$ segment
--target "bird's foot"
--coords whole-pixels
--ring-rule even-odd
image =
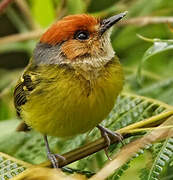
[[[62,156],[58,154],[53,154],[50,149],[47,137],[48,136],[44,135],[44,141],[46,146],[47,154],[48,159],[51,161],[52,165],[54,168],[58,168],[59,166],[59,161],[65,161],[66,160],[65,157]]]
[[[111,141],[110,137],[116,140],[117,140],[123,144],[123,137],[120,133],[114,132],[100,125],[97,125],[97,128],[100,130],[101,134],[101,135],[105,140],[108,146],[107,148],[104,149],[106,155],[109,160],[111,160],[111,159],[108,154],[108,149],[109,145],[110,147]]]
[[[54,154],[50,152],[48,152],[47,155],[48,159],[51,161],[53,168],[59,168],[59,161],[65,161],[66,160],[65,157],[62,156],[58,154]]]

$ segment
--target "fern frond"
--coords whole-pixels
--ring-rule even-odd
[[[155,159],[150,170],[149,169],[149,174],[147,180],[151,180],[156,179],[154,180],[159,180],[159,177],[161,174],[164,166],[169,163],[172,157],[173,153],[173,138],[168,138],[163,144],[163,145],[160,149],[160,150]]]
[[[1,152],[0,153],[0,180],[6,180],[10,179],[15,176],[19,174],[25,170],[26,169],[32,166],[31,164],[24,162],[20,160],[14,158],[8,155]]]

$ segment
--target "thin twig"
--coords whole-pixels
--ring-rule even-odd
[[[18,42],[28,40],[35,39],[39,38],[43,33],[44,31],[43,29],[40,29],[36,30],[24,33],[19,34],[11,35],[4,37],[0,38],[0,45],[3,44],[3,45],[7,43]]]
[[[27,22],[31,28],[33,30],[39,29],[38,28],[38,27],[34,21],[34,20],[31,15],[30,10],[28,6],[28,5],[25,0],[15,0],[16,3],[19,8],[27,21]]]
[[[104,140],[104,138],[99,138],[99,139],[93,142],[87,144],[82,147],[76,149],[62,155],[63,156],[65,157],[66,161],[61,161],[59,162],[59,166],[62,167],[75,161],[79,160],[97,152],[107,147],[107,145]],[[121,134],[125,137],[126,136],[128,131],[139,128],[148,126],[156,122],[160,123],[161,124],[160,120],[162,120],[172,115],[173,115],[173,110],[169,110],[171,111],[164,112],[160,114],[136,123],[123,128],[117,131],[117,132]],[[40,164],[40,166],[46,167],[50,167],[51,165],[50,161],[46,161],[46,162]],[[110,137],[111,139],[111,144],[112,144],[118,141]]]
[[[15,0],[3,0],[0,4],[0,13],[1,13],[7,8],[10,3],[14,1]]]
[[[157,17],[145,16],[146,17],[141,17],[133,18],[119,22],[117,25],[119,26],[134,25],[139,26],[143,26],[151,24],[155,24],[166,23],[173,23],[173,17],[159,17],[161,16]]]

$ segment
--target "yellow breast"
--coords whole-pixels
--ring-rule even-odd
[[[62,137],[72,136],[81,133],[83,133],[93,128],[101,122],[109,113],[113,107],[117,96],[121,90],[123,85],[123,76],[122,69],[118,61],[115,61],[105,66],[105,68],[100,72],[98,77],[92,81],[87,80],[79,74],[70,69],[60,68],[48,66],[45,68],[40,67],[38,71],[43,76],[41,76],[43,80],[40,83],[28,98],[27,102],[22,108],[21,115],[28,125],[40,132],[47,135]]]

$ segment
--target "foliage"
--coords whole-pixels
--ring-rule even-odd
[[[168,110],[173,109],[173,70],[173,52],[172,27],[166,23],[160,24],[149,24],[142,26],[124,24],[114,28],[112,35],[112,44],[123,65],[126,78],[123,92],[118,98],[115,107],[103,123],[104,125],[112,130],[117,130],[145,119],[159,114]],[[34,164],[38,164],[47,160],[43,139],[37,132],[32,131],[28,133],[18,133],[15,130],[20,121],[16,119],[15,112],[13,105],[12,92],[14,85],[21,71],[20,66],[21,62],[16,60],[21,56],[17,53],[25,53],[25,65],[31,54],[37,40],[27,40],[18,42],[3,44],[0,47],[0,145],[0,179],[10,179],[23,171],[29,169]],[[167,0],[150,0],[150,4],[147,0],[122,1],[124,0],[110,0],[106,1],[102,0],[45,0],[44,3],[40,0],[29,0],[22,5],[16,2],[9,7],[5,13],[7,19],[12,25],[17,33],[29,32],[41,28],[46,28],[52,23],[61,17],[68,14],[85,13],[90,13],[101,18],[114,14],[128,10],[129,12],[127,19],[146,16],[154,16],[158,17],[171,15],[173,5],[173,1]],[[154,179],[171,180],[172,176],[173,162],[173,138],[168,138],[142,148],[116,171],[112,172],[112,175],[108,179],[119,180],[133,179],[138,180],[147,180]],[[64,170],[67,175],[75,173],[84,174],[88,178],[102,169],[108,161],[103,151],[101,151],[68,165]],[[51,148],[56,152],[62,154],[79,147],[100,137],[99,130],[95,129],[88,134],[84,134],[65,141],[57,138],[49,137]],[[109,148],[109,156],[113,156],[122,149],[123,144],[113,144]],[[135,140],[144,136],[145,132],[135,134],[125,139],[124,144],[129,144]],[[77,179],[86,179],[83,176],[75,177]],[[45,169],[41,169],[41,172],[48,171]],[[10,56],[12,52],[17,54]],[[33,174],[34,170],[29,173]]]

